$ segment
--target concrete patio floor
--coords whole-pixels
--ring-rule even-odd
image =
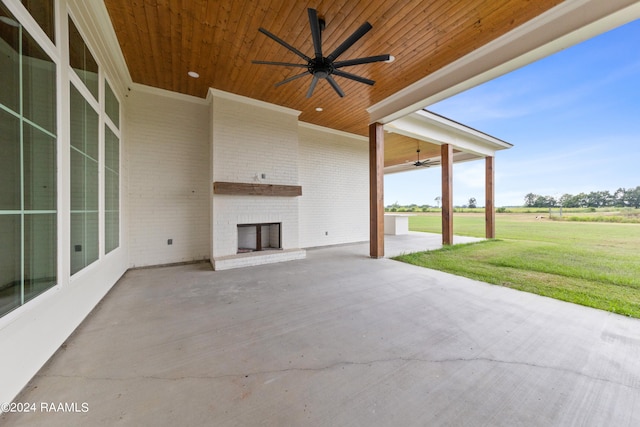
[[[78,403],[79,413],[53,413],[3,414],[0,425],[85,426],[369,426],[604,426],[640,426],[640,321],[604,312],[396,262],[389,259],[368,259],[368,244],[309,250],[305,260],[216,272],[205,263],[129,271],[15,400],[20,402]],[[419,246],[420,235],[387,237],[388,251],[401,250],[403,239]]]

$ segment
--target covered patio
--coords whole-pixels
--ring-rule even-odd
[[[487,190],[487,237],[493,237],[493,153],[509,145],[455,123],[446,123],[423,108],[639,17],[640,0],[461,2],[330,1],[306,4],[292,0],[239,1],[0,0],[0,73],[6,83],[0,97],[0,173],[0,402],[50,402],[78,410],[2,414],[2,425],[208,425],[357,425],[572,423],[638,424],[638,322],[402,264],[384,256],[455,242],[452,225],[452,163],[485,158]],[[383,177],[388,167],[410,167],[417,143],[442,167],[443,233],[414,241],[411,234],[384,241]],[[263,256],[283,263],[220,272],[221,262],[236,268],[261,248],[252,263]],[[386,148],[396,145],[399,163],[385,164]],[[336,72],[351,65],[354,75]]]
[[[462,425],[639,425],[640,417],[640,321],[386,259],[371,261],[366,243],[309,250],[306,260],[213,272],[209,263],[129,270],[15,400],[19,402],[74,402],[87,404],[87,412],[4,414],[0,420],[3,426],[38,425],[142,425],[387,426]],[[435,236],[409,235],[387,237],[387,248],[424,244]]]

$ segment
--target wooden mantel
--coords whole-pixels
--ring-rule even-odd
[[[214,194],[234,195],[276,196],[287,197],[296,197],[302,195],[302,186],[286,185],[263,184],[257,183],[244,183],[222,182],[218,181],[213,183],[213,190]]]

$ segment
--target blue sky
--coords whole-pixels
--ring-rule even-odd
[[[603,190],[615,191],[619,187],[629,188],[640,185],[640,30],[640,21],[634,21],[438,103],[431,105],[428,109],[513,144],[513,148],[496,154],[496,206],[523,206],[526,193],[556,196]],[[440,167],[385,176],[385,205],[397,202],[401,204],[435,205],[434,199],[440,195]],[[484,204],[484,160],[454,165],[454,205],[465,205],[472,196],[476,198],[480,207]]]

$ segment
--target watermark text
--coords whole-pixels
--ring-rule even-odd
[[[85,402],[11,402],[0,403],[0,413],[35,413],[39,412],[44,413],[85,413],[89,412],[89,404]]]

